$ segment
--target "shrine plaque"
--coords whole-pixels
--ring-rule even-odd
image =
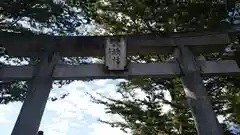
[[[126,44],[123,38],[117,39],[112,39],[108,38],[106,39],[105,50],[105,66],[106,66],[108,70],[118,71],[125,70],[127,63],[126,48]]]

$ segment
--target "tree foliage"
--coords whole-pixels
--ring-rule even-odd
[[[2,0],[0,3],[0,32],[10,32],[26,34],[36,34],[59,35],[80,35],[85,32],[83,28],[87,24],[89,24],[89,20],[87,20],[86,15],[82,10],[77,9],[67,3],[72,1],[45,0],[18,0],[14,1],[8,0]],[[4,104],[15,101],[22,101],[25,99],[28,85],[27,82],[13,81],[6,82],[0,82],[0,103]],[[18,65],[22,65],[23,62],[30,62],[35,65],[38,60],[37,58],[31,59],[23,57],[14,58],[6,55],[1,57],[1,67],[4,66],[9,65],[9,61]],[[86,63],[87,58],[63,58],[62,61],[67,64],[71,64]],[[70,82],[72,81],[55,81],[55,84],[62,86],[62,85]],[[65,97],[68,93],[64,94],[59,97],[52,97],[51,100],[55,101],[56,99]],[[82,7],[86,7],[86,3],[80,3]]]
[[[227,16],[226,5],[225,1],[217,0],[136,0],[128,1],[124,0],[104,1],[97,0],[93,1],[89,0],[88,14],[90,18],[104,27],[110,34],[125,34],[148,33],[164,35],[169,35],[173,33],[210,31],[220,28],[228,28],[229,24],[223,23]],[[121,99],[101,96],[105,99],[92,98],[95,103],[101,104],[105,105],[107,113],[113,114],[117,114],[123,118],[125,122],[108,121],[100,120],[103,122],[109,124],[114,127],[120,127],[124,132],[131,128],[133,135],[143,135],[148,134],[157,135],[161,134],[172,135],[189,135],[196,134],[194,127],[194,123],[189,111],[181,84],[179,78],[171,79],[165,79],[141,77],[130,79],[126,82],[120,83],[118,93],[122,95]],[[204,78],[204,83],[216,113],[225,117],[224,123],[233,122],[239,124],[239,111],[238,107],[239,101],[239,77],[218,77]],[[130,61],[139,62],[145,61],[150,62],[165,62],[168,56],[155,55],[145,56],[132,56]],[[221,56],[219,51],[217,54],[206,54],[207,59],[215,60]],[[141,92],[144,93],[144,99],[137,96],[136,88],[140,88]],[[169,111],[164,112],[163,105],[168,105],[172,107]],[[169,93],[170,100],[168,98],[164,93]]]
[[[56,1],[42,0],[22,0],[14,1],[4,0],[0,2],[0,13],[1,17],[0,22],[1,31],[28,33],[39,33],[63,35],[79,35],[78,27],[91,21],[98,24],[104,28],[108,34],[122,34],[145,33],[168,35],[174,32],[197,32],[209,30],[215,30],[220,27],[228,27],[221,22],[227,17],[227,13],[225,9],[226,5],[223,0],[133,0],[129,1],[125,0],[68,0],[62,3]],[[163,134],[170,135],[189,135],[195,134],[194,124],[189,111],[179,78],[171,79],[166,79],[139,77],[120,83],[118,93],[122,95],[122,99],[117,99],[106,97],[102,100],[92,97],[94,102],[105,105],[107,113],[120,115],[126,122],[117,122],[101,121],[111,125],[119,127],[123,130],[131,129],[134,135],[152,134],[155,135]],[[239,103],[239,78],[235,77],[214,77],[210,78],[204,78],[205,85],[208,91],[213,107],[217,114],[227,117],[229,122],[233,122],[240,124],[238,107]],[[1,91],[0,102],[5,103],[13,101],[24,101],[27,86],[26,83],[12,81],[1,83]],[[168,56],[157,55],[141,56],[130,57],[131,61],[136,62],[165,62]],[[218,55],[209,54],[206,59],[216,59]],[[143,97],[139,98],[137,87],[143,93]],[[70,64],[73,62],[79,62],[79,58],[70,59]],[[170,110],[166,112],[164,108],[165,105],[171,106]],[[29,24],[30,27],[26,27],[23,22]],[[45,33],[44,29],[50,30]],[[169,96],[165,96],[167,92]]]
[[[209,30],[219,28],[220,23],[223,19],[227,17],[227,13],[225,9],[225,2],[218,0],[212,0],[208,1],[204,0],[192,0],[194,1],[186,0],[137,0],[129,1],[123,0],[107,1],[89,0],[89,7],[91,7],[88,11],[92,19],[100,24],[103,24],[107,30],[114,34],[119,33],[158,33],[165,32],[169,33],[174,32],[183,32]]]
[[[19,32],[23,33],[24,32],[37,33],[35,32],[41,33],[56,34],[65,33],[65,34],[77,32],[76,28],[77,28],[88,21],[84,17],[84,12],[77,10],[75,10],[64,2],[52,0],[17,0],[19,1],[2,0],[0,4],[1,9],[0,10],[1,17],[0,21],[1,31]],[[46,27],[49,31],[47,32],[41,31]],[[29,25],[31,29],[27,28],[26,25]]]

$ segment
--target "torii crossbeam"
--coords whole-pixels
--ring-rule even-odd
[[[167,77],[181,77],[185,93],[196,124],[196,128],[199,135],[222,135],[222,132],[211,105],[202,82],[201,76],[230,75],[240,75],[240,69],[236,60],[226,60],[212,61],[198,60],[196,55],[222,51],[230,43],[229,32],[204,32],[200,33],[177,34],[170,36],[160,36],[148,34],[144,35],[134,35],[102,36],[71,36],[67,37],[39,35],[30,35],[6,33],[0,33],[0,45],[7,50],[8,55],[18,57],[41,57],[41,62],[37,65],[15,66],[6,66],[0,69],[0,80],[26,80],[31,82],[26,99],[24,103],[12,133],[12,135],[34,135],[37,133],[44,110],[50,91],[53,80],[70,80],[93,79],[120,78],[128,78],[138,76],[154,76],[163,78]],[[80,56],[104,56],[106,39],[123,39],[127,46],[127,55],[165,54],[166,55],[178,52],[176,56],[177,60],[165,63],[128,63],[127,70],[117,72],[104,70],[104,64],[93,64],[71,65],[58,64],[59,57]]]

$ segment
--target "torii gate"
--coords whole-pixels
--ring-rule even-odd
[[[155,35],[135,35],[103,36],[75,36],[67,37],[36,35],[30,35],[6,33],[0,33],[0,42],[1,46],[6,48],[8,55],[17,57],[22,56],[30,57],[40,56],[41,61],[38,65],[16,66],[8,66],[0,68],[0,78],[2,81],[9,80],[26,80],[31,82],[28,91],[26,100],[24,102],[17,120],[11,135],[35,135],[38,130],[45,107],[52,85],[53,80],[79,80],[83,79],[126,78],[138,76],[155,76],[163,78],[168,77],[174,77],[181,76],[183,87],[195,122],[198,135],[222,135],[222,131],[210,102],[207,97],[207,93],[202,82],[202,76],[229,75],[239,75],[240,69],[236,61],[232,60],[207,61],[203,59],[196,59],[199,54],[223,51],[225,47],[230,43],[229,31],[227,32],[208,32],[198,33],[178,34],[167,37],[163,37]],[[127,63],[126,59],[126,55],[150,54],[170,54],[174,52],[176,57],[175,61],[164,63]],[[94,64],[70,65],[58,64],[59,57],[76,56],[104,56],[105,51],[105,64]],[[115,54],[109,54],[107,50],[116,49]],[[115,57],[116,61],[111,59]]]

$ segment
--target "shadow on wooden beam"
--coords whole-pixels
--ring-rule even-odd
[[[160,64],[156,63],[146,64],[141,64],[133,63],[129,65],[128,71],[123,72],[119,73],[109,72],[104,71],[103,65],[99,64],[94,64],[72,65],[57,65],[54,70],[53,77],[56,80],[72,80],[95,79],[106,79],[129,78],[139,76],[149,76],[147,77],[154,76],[164,78],[169,78],[179,76],[181,73],[179,66],[175,63],[166,63]],[[201,63],[202,75],[206,76],[221,75],[219,76],[226,75],[240,75],[240,69],[235,61],[231,60],[225,60],[223,61],[206,61],[205,63]],[[0,71],[0,80],[28,80],[32,78],[32,74],[35,66],[12,66],[10,67],[3,67]]]
[[[123,37],[127,45],[128,55],[145,54],[172,54],[173,49],[179,45],[184,45],[191,48],[194,53],[205,53],[223,51],[225,46],[229,43],[228,33],[226,32],[219,33],[215,32],[195,33],[174,35],[169,37],[165,37],[157,35],[150,34],[138,35],[129,35],[107,36],[57,36],[35,35],[16,34],[3,32],[0,35],[0,46],[5,47],[7,50],[8,55],[17,57],[24,56],[33,56],[37,55],[40,48],[45,44],[56,44],[59,52],[60,56],[104,56],[104,46],[107,38]]]

